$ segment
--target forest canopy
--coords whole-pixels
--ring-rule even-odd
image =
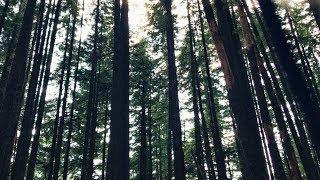
[[[151,180],[185,179],[212,180],[243,179],[251,180],[320,179],[320,0],[110,0],[0,0],[0,180],[38,180],[79,179],[124,180],[128,179]]]

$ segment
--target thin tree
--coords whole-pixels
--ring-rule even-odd
[[[35,166],[37,157],[37,152],[39,145],[40,132],[43,118],[44,115],[45,101],[50,74],[50,70],[52,62],[53,53],[55,44],[56,36],[58,28],[57,27],[59,23],[59,21],[61,10],[62,0],[58,0],[57,3],[54,14],[53,25],[52,31],[50,39],[50,44],[48,54],[46,57],[46,66],[41,94],[39,102],[39,107],[37,115],[36,124],[35,122],[36,131],[32,145],[28,166],[27,178],[28,180],[33,179],[34,171]]]
[[[307,124],[310,130],[312,141],[318,150],[320,147],[320,123],[317,118],[320,117],[320,108],[319,103],[310,97],[311,93],[307,87],[306,83],[303,78],[302,74],[294,60],[293,55],[287,42],[286,37],[284,31],[281,26],[281,23],[279,17],[276,12],[276,7],[274,3],[270,0],[263,1],[259,0],[260,6],[265,22],[268,27],[270,34],[272,40],[275,47],[275,50],[279,58],[279,62],[286,73],[287,77],[291,90],[300,106],[305,118]]]
[[[203,151],[201,133],[200,125],[199,110],[197,93],[196,80],[196,73],[198,73],[197,65],[194,63],[196,63],[196,59],[194,49],[194,43],[193,41],[194,35],[191,22],[190,11],[190,2],[187,0],[187,8],[188,28],[189,45],[190,53],[190,68],[191,82],[192,94],[193,112],[194,116],[195,142],[195,158],[198,165],[197,168],[197,175],[198,179],[205,179],[204,168],[203,155]]]
[[[254,42],[254,38],[249,25],[243,6],[240,1],[236,1],[238,8],[240,17],[240,21],[243,31],[247,53],[248,58],[252,76],[253,82],[255,89],[257,95],[259,108],[262,122],[262,127],[266,135],[268,142],[268,146],[271,157],[272,162],[274,169],[276,179],[281,179],[286,178],[285,172],[275,138],[274,132],[273,130],[272,123],[268,109],[268,106],[263,87],[261,83],[261,79],[259,71],[258,65],[263,66],[260,54],[259,53],[257,47]],[[259,69],[263,71],[262,73],[267,73],[263,67]],[[267,74],[263,74],[264,77]],[[269,77],[265,77],[264,80]]]
[[[11,71],[8,78],[9,79],[8,84],[6,88],[5,95],[3,101],[0,106],[0,122],[2,129],[0,132],[0,179],[6,179],[8,175],[9,171],[10,161],[11,156],[18,123],[23,98],[24,90],[25,73],[30,41],[33,22],[34,13],[35,13],[36,0],[28,0],[26,6],[22,22],[21,29],[18,39],[17,44],[14,55]]]
[[[185,172],[184,155],[182,145],[182,140],[181,125],[179,109],[178,88],[175,60],[175,56],[174,49],[175,51],[174,42],[174,28],[172,10],[172,0],[164,0],[163,3],[165,11],[166,23],[166,34],[168,58],[168,65],[169,87],[169,123],[171,123],[173,142],[172,141],[173,146],[174,160],[174,170],[175,178],[181,180],[185,180]]]

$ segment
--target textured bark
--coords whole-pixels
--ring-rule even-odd
[[[237,125],[237,132],[239,140],[239,144],[244,148],[240,148],[242,152],[241,164],[243,172],[243,176],[249,179],[255,179],[259,177],[261,179],[267,179],[267,173],[264,156],[263,155],[261,140],[258,129],[252,96],[249,90],[249,85],[243,59],[238,51],[240,48],[239,37],[235,34],[233,34],[234,31],[230,14],[226,5],[220,1],[216,1],[217,12],[219,21],[219,31],[216,21],[215,22],[212,6],[208,0],[202,0],[204,9],[209,26],[218,54],[224,73],[227,84],[228,96],[230,103]]]
[[[185,180],[185,172],[184,155],[182,145],[182,140],[181,125],[179,109],[178,88],[175,60],[175,56],[174,49],[175,51],[174,42],[174,28],[172,11],[172,0],[164,0],[163,3],[165,11],[166,23],[166,38],[167,42],[168,62],[168,66],[169,88],[169,120],[172,126],[173,145],[174,161],[174,169],[175,179]]]
[[[270,0],[259,0],[260,5],[265,22],[268,27],[270,34],[270,36],[274,44],[276,53],[279,57],[279,62],[286,73],[289,84],[292,91],[297,101],[301,107],[301,109],[304,114],[305,120],[309,127],[312,140],[318,150],[320,147],[320,123],[317,118],[320,117],[320,108],[319,103],[310,97],[311,93],[307,86],[299,69],[294,61],[293,55],[286,40],[285,33],[281,27],[281,23],[277,14],[275,4]]]
[[[114,6],[114,19],[115,23],[114,30],[114,48],[113,71],[112,89],[111,106],[111,114],[110,137],[108,159],[108,179],[112,180],[123,179],[129,179],[129,86],[129,38],[128,15],[128,0],[122,0],[121,10],[119,0],[116,0]]]
[[[24,86],[26,66],[29,48],[29,44],[31,35],[33,18],[35,12],[36,0],[28,0],[24,14],[22,22],[21,29],[18,39],[17,45],[15,51],[11,71],[8,78],[8,85],[7,85],[3,101],[0,107],[0,122],[1,126],[0,137],[0,179],[6,179],[9,172],[10,160],[12,152],[13,145],[18,123],[24,91]]]
[[[285,179],[286,177],[280,154],[277,145],[272,125],[272,121],[269,114],[268,106],[263,86],[262,86],[260,73],[261,73],[265,83],[268,77],[264,68],[262,60],[260,54],[254,41],[253,33],[251,31],[250,26],[248,21],[243,7],[241,3],[238,0],[237,2],[240,18],[240,24],[241,24],[244,36],[246,49],[252,76],[253,83],[256,93],[258,100],[259,109],[262,123],[262,127],[265,133],[268,143],[267,147],[269,150],[275,174],[275,179]],[[260,66],[260,72],[258,71]]]

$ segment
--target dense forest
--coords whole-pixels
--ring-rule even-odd
[[[248,180],[285,180],[320,179],[320,0],[116,0],[0,0],[0,180],[57,180],[78,179],[125,180],[129,179],[150,180],[184,180],[188,179],[211,180],[243,179]]]

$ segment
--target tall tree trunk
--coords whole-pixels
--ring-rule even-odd
[[[152,179],[153,177],[153,170],[152,149],[153,149],[152,144],[152,128],[153,124],[152,123],[151,106],[151,101],[150,92],[149,95],[149,100],[148,104],[149,102],[148,113],[148,127],[149,125],[147,133],[148,137],[148,164],[147,175],[147,179]]]
[[[255,179],[259,177],[261,179],[267,179],[267,173],[265,161],[262,149],[262,145],[255,113],[252,97],[249,90],[249,83],[247,77],[243,60],[238,51],[239,47],[239,39],[233,32],[232,20],[229,12],[223,12],[228,10],[227,6],[221,4],[221,1],[216,1],[217,11],[219,15],[220,28],[219,31],[215,20],[213,10],[211,4],[208,0],[202,0],[204,9],[209,26],[225,76],[228,92],[228,96],[233,113],[236,119],[239,143],[242,147],[241,150],[241,154],[243,157],[240,162],[241,162],[243,176],[249,179]],[[221,37],[219,33],[224,32]],[[237,43],[234,43],[236,39]]]
[[[72,24],[70,42],[70,46],[68,50],[68,55],[69,55],[66,63],[66,77],[64,85],[64,94],[62,104],[62,115],[60,118],[59,123],[59,127],[57,137],[57,141],[55,153],[54,157],[55,157],[54,161],[54,165],[53,180],[57,180],[58,179],[59,169],[61,162],[60,163],[62,145],[63,137],[63,133],[64,129],[65,119],[67,115],[67,103],[69,86],[71,71],[71,66],[73,55],[74,39],[76,28],[76,17],[77,16],[73,15],[73,20]]]
[[[213,93],[213,89],[212,80],[210,73],[209,64],[209,60],[207,52],[206,42],[205,41],[203,20],[202,15],[200,9],[199,0],[198,1],[198,7],[200,14],[199,14],[201,30],[202,42],[204,52],[205,60],[205,67],[207,79],[207,85],[209,100],[208,99],[209,106],[210,122],[211,130],[214,146],[215,156],[217,164],[218,176],[221,179],[226,179],[227,177],[226,172],[226,168],[225,155],[223,151],[219,125],[215,104]]]
[[[110,140],[109,144],[108,163],[108,179],[112,180],[117,179],[129,179],[129,38],[128,15],[128,0],[122,0],[122,5],[120,10],[120,4],[119,0],[116,0],[115,3],[114,19],[115,23],[114,30],[114,46],[113,75],[112,87],[111,110]]]
[[[185,180],[185,171],[184,156],[182,144],[182,140],[181,125],[179,109],[178,88],[178,84],[176,71],[174,47],[174,28],[172,11],[172,0],[164,0],[163,3],[165,11],[166,23],[166,38],[167,42],[168,62],[169,89],[169,120],[172,126],[173,145],[174,161],[174,170],[175,178],[181,180]]]
[[[70,28],[70,17],[69,15],[67,23],[67,27],[65,41],[65,46],[63,58],[62,62],[60,75],[59,78],[59,89],[56,107],[56,111],[53,129],[53,133],[52,138],[50,150],[50,156],[48,164],[48,180],[50,179],[51,180],[53,175],[54,167],[54,163],[56,151],[56,146],[57,142],[58,132],[60,117],[60,113],[62,97],[63,89],[63,84],[65,75],[65,71],[67,64],[67,54],[69,45],[68,41]]]
[[[106,152],[107,144],[106,140],[107,136],[107,131],[108,131],[107,127],[109,120],[110,113],[109,110],[109,99],[107,99],[106,102],[106,107],[104,121],[105,119],[104,123],[104,127],[103,144],[102,161],[102,175],[101,179],[104,180],[106,179],[105,168],[106,170]],[[109,98],[108,96],[107,98]]]
[[[147,144],[146,135],[147,137],[146,126],[146,122],[147,118],[146,111],[146,102],[147,90],[146,83],[147,83],[145,79],[142,80],[141,91],[141,106],[140,125],[140,144],[139,165],[139,179],[142,180],[146,180],[147,178],[146,174],[147,168]]]
[[[81,179],[91,179],[93,174],[93,163],[95,148],[95,136],[96,132],[95,131],[96,127],[97,115],[98,94],[97,89],[97,71],[99,55],[98,45],[99,37],[99,30],[100,6],[100,0],[98,0],[96,5],[95,22],[94,44],[91,60],[90,84],[88,101],[86,113],[86,132],[85,137],[83,157],[81,175]]]
[[[198,9],[199,13],[200,26],[201,34],[201,38],[204,56],[205,66],[206,76],[207,88],[209,99],[208,101],[209,105],[208,110],[209,108],[210,116],[210,124],[213,124],[213,118],[216,111],[215,106],[213,92],[212,78],[211,77],[209,65],[209,59],[208,55],[206,39],[205,38],[204,25],[204,21],[202,16],[202,12],[200,8],[200,4],[199,0],[197,0]],[[203,111],[201,93],[200,84],[199,79],[197,83],[197,87],[199,102],[199,106],[201,114],[201,119],[204,142],[205,152],[206,162],[208,167],[209,175],[209,179],[211,180],[215,180],[216,178],[214,170],[214,166],[213,164],[211,151],[209,139],[208,135],[207,124],[205,120],[204,112]]]
[[[191,82],[192,92],[193,112],[194,116],[195,142],[195,159],[198,165],[197,168],[197,176],[199,180],[205,179],[204,167],[203,156],[203,151],[201,134],[200,125],[199,113],[198,100],[197,94],[196,79],[196,74],[198,73],[198,69],[196,63],[196,59],[194,49],[194,44],[195,42],[193,41],[194,35],[191,23],[190,10],[190,2],[187,0],[187,4],[188,30],[189,39],[190,59],[190,70]]]
[[[70,147],[73,129],[74,117],[74,111],[76,107],[76,93],[78,78],[79,68],[80,58],[82,46],[82,37],[83,17],[83,13],[81,18],[80,25],[80,30],[81,30],[79,43],[78,48],[78,50],[76,60],[76,68],[74,72],[74,78],[72,96],[72,102],[70,110],[70,114],[68,128],[67,142],[65,146],[66,149],[64,157],[63,174],[63,180],[66,180],[68,175],[69,161]],[[83,3],[83,10],[84,8],[84,1]]]
[[[49,81],[50,71],[55,43],[57,31],[57,26],[58,26],[61,9],[62,0],[58,0],[54,14],[53,27],[50,39],[50,45],[48,54],[46,58],[46,66],[42,90],[39,103],[39,107],[37,116],[36,125],[36,132],[33,139],[34,139],[32,143],[32,147],[29,160],[27,178],[28,180],[33,179],[34,171],[36,160],[37,151],[39,146],[39,142],[41,126],[43,118],[45,105],[45,101],[48,84]]]
[[[240,21],[243,31],[245,41],[245,45],[247,50],[247,54],[249,61],[253,82],[258,100],[258,102],[262,123],[262,127],[266,135],[268,142],[268,146],[275,174],[275,179],[282,179],[286,178],[285,172],[275,138],[272,122],[269,114],[268,107],[263,87],[261,83],[261,79],[258,66],[263,66],[260,55],[258,51],[257,47],[254,42],[254,38],[252,33],[243,7],[241,3],[237,1],[238,8],[240,17]],[[262,76],[265,77],[263,73],[266,73],[266,71],[262,72]],[[264,80],[267,78],[263,78]]]
[[[320,123],[317,118],[320,117],[320,108],[319,103],[310,97],[311,93],[309,89],[308,89],[300,71],[294,61],[293,55],[286,40],[285,34],[281,26],[281,23],[279,17],[276,13],[276,8],[274,3],[270,0],[259,0],[259,1],[263,16],[265,17],[264,20],[269,29],[270,34],[271,38],[274,43],[276,53],[279,57],[280,63],[287,75],[288,82],[295,97],[300,106],[310,130],[311,137],[313,142],[318,149],[320,149]]]
[[[35,46],[35,53],[36,53],[32,70],[27,96],[21,127],[17,147],[17,153],[15,159],[15,161],[11,178],[14,179],[23,179],[25,174],[26,166],[32,133],[34,123],[34,119],[32,118],[35,101],[36,92],[38,83],[38,79],[42,62],[42,56],[46,34],[46,27],[44,27],[42,32],[42,24],[44,17],[45,4],[45,0],[41,0],[38,15],[38,26],[36,30],[37,32]],[[43,31],[42,36],[40,35]]]
[[[18,42],[15,50],[15,54],[13,59],[11,71],[8,78],[9,80],[6,89],[3,101],[0,106],[0,122],[2,129],[0,133],[0,179],[6,179],[9,172],[10,160],[12,152],[13,144],[13,140],[15,137],[16,132],[23,98],[24,90],[25,73],[28,54],[33,21],[34,11],[35,13],[36,0],[28,0],[24,14],[21,27],[21,31],[18,38]]]

